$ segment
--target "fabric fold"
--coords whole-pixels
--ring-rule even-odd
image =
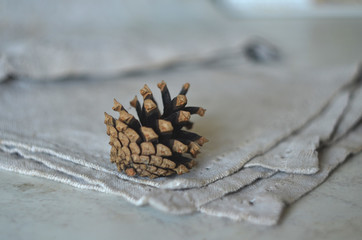
[[[333,140],[331,141],[335,141],[343,137],[344,134],[346,134],[352,125],[358,124],[358,122],[362,120],[362,87],[358,87],[360,88],[354,88],[352,91],[351,100],[346,110],[346,112],[343,116],[340,123],[333,136]],[[362,70],[360,70],[360,74],[358,77],[358,82],[360,86],[362,83]]]
[[[351,91],[343,91],[342,93],[335,97],[321,114],[313,121],[309,123],[306,127],[279,144],[269,152],[261,156],[255,158],[248,162],[245,167],[259,166],[273,170],[289,173],[304,174],[313,174],[319,171],[319,165],[317,149],[327,141],[329,141],[349,102]]]
[[[229,195],[201,207],[201,212],[214,216],[225,217],[237,220],[245,220],[256,224],[269,225],[273,225],[277,224],[286,205],[292,203],[312,190],[325,181],[332,171],[347,159],[350,155],[359,153],[362,149],[362,124],[357,129],[350,133],[346,138],[342,139],[334,145],[322,149],[320,153],[321,169],[317,174],[311,175],[278,173],[268,179],[264,179],[238,192]]]

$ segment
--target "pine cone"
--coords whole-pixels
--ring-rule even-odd
[[[129,104],[136,109],[139,121],[133,115],[128,113],[122,105],[114,98],[114,103],[113,110],[119,112],[119,119],[116,119],[106,113],[104,122],[107,127],[107,133],[110,137],[110,143],[111,147],[110,156],[111,163],[116,163],[119,172],[123,171],[129,176],[137,176],[153,178],[170,175],[187,173],[195,164],[194,160],[184,156],[185,152],[195,158],[199,152],[201,146],[209,140],[197,134],[181,129],[184,127],[188,129],[192,128],[193,123],[189,121],[191,114],[197,114],[203,116],[206,110],[200,107],[186,107],[187,101],[186,94],[190,86],[188,83],[184,84],[178,96],[171,100],[170,94],[166,84],[163,80],[158,86],[161,90],[163,103],[163,114],[161,115],[156,102],[151,91],[146,84],[140,91],[144,100],[142,108],[136,96]]]

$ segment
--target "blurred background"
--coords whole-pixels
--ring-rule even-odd
[[[29,79],[46,81],[64,79],[75,77],[92,77],[100,79],[125,75],[143,74],[156,71],[173,70],[197,67],[236,67],[240,64],[249,63],[264,65],[283,64],[289,67],[327,66],[342,64],[356,64],[362,57],[362,0],[212,0],[206,1],[176,0],[140,1],[120,0],[97,1],[91,0],[56,0],[52,1],[40,0],[0,0],[0,80],[15,75]]]

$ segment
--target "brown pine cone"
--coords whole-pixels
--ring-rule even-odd
[[[139,118],[139,122],[132,114],[129,114],[121,104],[114,99],[114,103],[113,110],[119,112],[119,118],[116,119],[106,113],[104,122],[107,127],[107,133],[110,137],[110,143],[111,147],[110,156],[111,163],[116,163],[117,167],[120,172],[124,171],[129,176],[137,176],[153,178],[170,175],[187,173],[195,164],[194,160],[182,155],[189,154],[195,158],[199,152],[201,146],[209,140],[197,134],[181,129],[184,127],[188,129],[192,128],[193,123],[189,121],[191,114],[197,114],[203,116],[206,110],[200,107],[186,107],[187,101],[186,94],[190,86],[188,83],[184,84],[178,96],[172,100],[166,84],[163,80],[158,86],[161,90],[164,109],[162,116],[159,110],[156,102],[151,91],[146,84],[140,91],[144,100],[142,108],[136,96],[130,103],[136,110]]]

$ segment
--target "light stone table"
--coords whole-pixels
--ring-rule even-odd
[[[274,227],[258,226],[243,222],[234,222],[230,220],[197,214],[182,216],[170,215],[148,207],[135,207],[117,196],[90,191],[81,190],[62,184],[38,178],[0,171],[0,239],[162,239],[353,239],[362,239],[362,153],[352,158],[334,172],[327,182],[288,208],[279,225]],[[355,64],[362,59],[362,19],[315,20],[248,20],[240,22],[240,29],[246,29],[283,47],[283,64],[288,68],[302,68],[310,66],[325,67],[342,64],[347,65]]]

